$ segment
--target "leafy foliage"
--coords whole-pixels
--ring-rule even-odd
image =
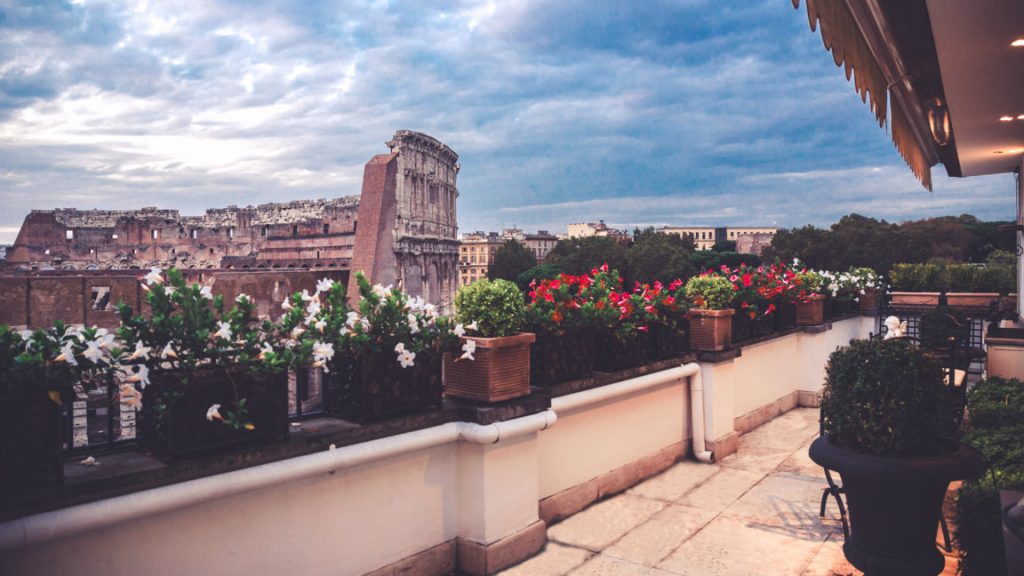
[[[501,279],[515,281],[524,272],[536,266],[537,261],[535,255],[527,248],[515,240],[509,239],[495,252],[494,261],[488,268],[488,279],[492,280]]]
[[[633,245],[627,250],[627,258],[629,266],[628,278],[632,283],[651,284],[659,280],[678,279],[687,280],[697,272],[690,262],[690,256],[692,252],[692,240],[673,234],[658,233],[652,228],[647,230],[635,232]]]
[[[593,236],[592,237],[572,238],[560,240],[548,255],[547,263],[558,265],[567,275],[583,275],[606,264],[613,269],[621,271],[628,271],[628,261],[627,246],[612,238]]]
[[[1002,294],[1007,294],[1016,290],[1016,266],[1012,264],[999,264],[995,263],[978,266],[968,264],[946,263],[900,263],[894,265],[891,271],[891,282],[894,290],[903,291],[914,291],[937,292],[943,289],[954,292],[996,292]]]
[[[460,289],[455,298],[456,320],[464,324],[476,322],[480,333],[485,337],[501,337],[514,335],[520,332],[525,322],[526,307],[523,294],[515,284],[507,280],[499,279],[497,280],[481,280]]]
[[[516,279],[516,283],[524,294],[528,293],[531,287],[531,284],[535,285],[539,281],[557,278],[563,271],[561,267],[557,265],[548,263],[544,263],[533,267],[519,275]]]
[[[734,294],[733,284],[729,279],[718,275],[705,274],[700,276],[696,276],[689,279],[685,286],[685,294],[693,303],[695,308],[699,308],[715,310],[722,310],[730,307]]]
[[[936,455],[941,449],[937,441],[946,431],[948,420],[946,392],[939,363],[908,340],[892,339],[888,340],[857,340],[831,354],[826,370],[826,380],[821,407],[824,434],[835,444],[849,450],[870,455],[918,457]]]
[[[1006,573],[998,490],[1024,490],[1024,447],[1020,440],[1024,435],[1024,383],[1016,379],[989,378],[978,383],[968,394],[968,404],[970,413],[969,428],[963,440],[980,450],[989,466],[989,472],[981,478],[964,482],[959,489],[956,502],[957,511],[956,538],[960,556],[960,571],[965,576],[977,576]]]

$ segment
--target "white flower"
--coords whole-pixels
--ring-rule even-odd
[[[464,336],[466,332],[464,327],[461,323],[457,323],[452,331],[455,336],[460,337]]]
[[[63,338],[67,338],[74,337],[79,338],[82,334],[82,327],[77,325],[72,325],[67,328],[63,334]]]
[[[144,359],[148,358],[151,348],[145,346],[141,340],[136,342],[135,350],[128,356],[127,360]]]
[[[162,270],[157,267],[152,267],[149,273],[144,276],[143,280],[150,286],[156,284],[162,284],[164,280],[162,276]]]
[[[313,327],[317,330],[321,332],[323,332],[326,327],[327,323],[327,321],[323,319],[319,319],[321,320],[316,321]]]
[[[252,299],[245,293],[241,293],[237,295],[235,299],[236,303],[243,304],[248,302]]]
[[[314,295],[310,295],[307,289],[303,289],[301,295],[301,297],[304,302],[308,302],[314,299]]]
[[[395,346],[394,350],[397,354],[401,354],[401,353],[405,352],[405,347],[404,343],[400,342]]]
[[[307,306],[306,311],[308,315],[314,315],[318,314],[321,310],[321,303],[317,300],[311,300]]]
[[[414,312],[419,312],[423,310],[425,306],[425,302],[422,297],[418,296],[410,297],[407,303],[409,309]]]
[[[206,299],[212,300],[213,297],[212,292],[212,288],[209,286],[203,286],[200,290],[200,296]]]
[[[398,357],[398,361],[403,369],[414,365],[415,353],[407,350],[405,350],[400,353]]]
[[[328,278],[323,278],[317,282],[316,288],[317,292],[327,292],[334,286],[334,281]]]
[[[304,324],[308,326],[313,324],[317,322],[317,319],[315,315],[311,314],[304,318]]]
[[[99,328],[96,332],[95,340],[100,348],[107,348],[115,342],[116,336],[104,328]]]
[[[215,419],[223,421],[223,418],[219,412],[220,404],[212,404],[208,409],[206,415],[206,419],[211,422]]]
[[[166,359],[170,358],[174,359],[179,358],[172,346],[172,343],[167,343],[161,352],[161,358]]]
[[[462,345],[463,354],[459,357],[462,359],[475,360],[474,355],[476,348],[476,341],[472,340],[468,340]]]
[[[292,339],[298,339],[306,330],[300,326],[296,326],[291,332],[290,335]]]
[[[120,386],[120,403],[138,410],[142,408],[142,394],[131,384],[125,383]]]
[[[274,350],[269,342],[263,342],[260,352],[257,357],[257,359],[264,360],[268,354],[273,354]]]
[[[436,307],[432,304],[428,303],[423,306],[424,313],[425,313],[433,318],[437,318],[437,314]]]
[[[218,324],[218,329],[214,336],[225,340],[231,340],[232,334],[229,322],[220,321]]]
[[[358,323],[360,319],[358,312],[354,311],[349,311],[347,314],[346,327],[347,325],[350,329],[354,329],[356,323]]]
[[[102,358],[104,354],[99,341],[92,341],[87,343],[86,348],[83,352],[84,357],[94,363],[97,363]]]
[[[93,456],[89,456],[79,462],[82,466],[96,466],[100,464]]]
[[[414,314],[410,313],[407,317],[407,321],[410,329],[411,334],[417,334],[420,330],[419,324],[417,319]]]
[[[61,352],[53,361],[64,361],[70,365],[77,366],[77,361],[75,358],[74,351],[72,345],[72,343],[68,342],[62,347]]]
[[[392,290],[392,285],[388,285],[387,287],[382,286],[379,284],[375,284],[372,289],[372,293],[382,299],[386,298],[390,294]]]
[[[335,353],[332,343],[325,343],[318,341],[314,343],[312,351],[314,360],[315,361],[314,366],[323,367],[325,372],[329,371],[327,364],[333,357]]]
[[[137,371],[129,375],[125,380],[125,382],[138,383],[143,390],[150,383],[149,378],[149,370],[147,366],[139,364],[141,365],[137,365]]]
[[[477,331],[479,330],[477,323],[477,321],[473,321],[465,326],[466,330]]]
[[[289,298],[286,297],[282,302],[281,306],[282,308],[283,309],[287,311],[292,309],[292,305]]]
[[[33,330],[22,330],[19,334],[23,341],[27,341],[31,340],[33,334]]]

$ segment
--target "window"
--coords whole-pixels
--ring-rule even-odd
[[[65,234],[66,240],[70,240],[74,239],[74,231],[72,230],[66,230]]]
[[[266,237],[268,233],[268,226],[263,226],[261,232],[261,236]]]
[[[228,229],[228,233],[227,235],[229,239],[232,239],[234,236],[234,229],[233,227],[229,227]]]
[[[158,229],[154,229],[152,230],[151,231],[151,238],[155,240],[159,238],[159,231]]]
[[[91,289],[91,293],[92,309],[98,311],[105,311],[109,309],[110,299],[110,286],[93,286]]]
[[[327,223],[323,224],[322,231],[323,234],[328,234],[329,232],[329,224],[325,224]]]
[[[191,238],[193,239],[197,239],[198,235],[198,229],[192,229],[191,232]]]
[[[292,230],[292,234],[293,236],[297,236],[298,234],[298,225],[293,225]]]

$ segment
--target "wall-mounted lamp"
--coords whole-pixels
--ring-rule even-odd
[[[928,104],[928,109],[927,114],[931,135],[936,144],[943,147],[949,143],[951,136],[951,128],[948,110],[941,100],[937,98],[931,100]]]

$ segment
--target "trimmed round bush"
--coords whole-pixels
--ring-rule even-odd
[[[699,308],[715,310],[722,310],[730,307],[734,294],[733,284],[725,277],[714,275],[703,275],[690,278],[685,287],[686,295],[694,304],[694,308]]]
[[[480,280],[459,290],[455,298],[456,320],[465,325],[476,321],[480,334],[485,337],[500,337],[514,335],[520,332],[525,322],[526,307],[524,296],[515,283],[507,280]]]
[[[937,361],[910,341],[898,339],[884,340],[857,340],[831,354],[826,370],[826,380],[821,408],[823,434],[836,446],[863,454],[891,457],[921,457],[938,455],[943,452],[942,438],[951,422],[942,370]]]

